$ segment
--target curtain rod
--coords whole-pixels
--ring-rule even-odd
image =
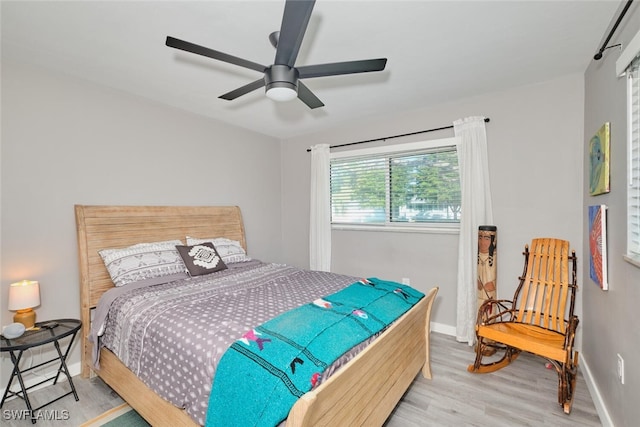
[[[627,11],[632,4],[633,0],[628,0],[608,35],[599,51],[593,57],[596,61],[601,59],[603,55],[604,50],[615,47],[622,45],[620,44],[613,45],[608,47],[607,45]]]
[[[397,138],[414,135],[418,134],[431,132],[448,129],[452,129],[454,126],[452,125],[447,126],[408,133],[372,139],[355,142],[348,143],[335,145],[330,146],[329,148],[334,148],[347,146],[366,143],[378,141],[383,141],[389,139]],[[485,118],[484,121],[486,123],[490,122],[490,118]],[[305,151],[311,152],[310,147]]]

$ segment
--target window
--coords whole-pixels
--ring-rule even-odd
[[[461,198],[458,161],[454,138],[340,152],[331,154],[330,171],[331,219],[333,225],[362,225],[412,227],[423,225],[456,225],[460,222],[461,209],[460,202]]]
[[[640,81],[638,68],[640,64],[640,59],[636,58],[627,69],[628,99],[628,173],[627,206],[627,256],[633,259],[640,261]]]
[[[632,39],[627,45],[616,61],[616,72],[619,77],[626,74],[627,80],[627,175],[627,248],[625,259],[630,262],[640,267],[640,78],[638,70],[640,66],[640,31]]]

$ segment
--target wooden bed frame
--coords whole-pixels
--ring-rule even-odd
[[[82,334],[82,377],[88,377],[92,370],[100,377],[152,425],[191,426],[197,425],[184,410],[169,403],[150,389],[107,349],[101,349],[101,366],[98,371],[91,367],[91,344],[87,338],[90,330],[91,313],[103,293],[114,286],[98,253],[101,249],[125,247],[136,243],[178,239],[184,241],[186,235],[197,237],[226,237],[240,242],[246,250],[244,227],[240,210],[236,207],[123,206],[92,206],[76,205],[75,209],[79,255]],[[294,405],[287,420],[287,426],[354,425],[382,425],[421,369],[424,377],[431,379],[429,352],[429,329],[431,310],[438,288],[434,288],[422,300],[383,333],[370,345],[320,386],[306,394]]]

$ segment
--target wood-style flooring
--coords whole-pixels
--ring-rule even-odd
[[[433,380],[426,380],[419,375],[387,421],[385,427],[442,426],[578,426],[602,426],[582,375],[578,377],[573,409],[570,415],[565,415],[557,402],[557,375],[554,370],[545,369],[545,360],[528,354],[523,354],[509,366],[497,372],[489,374],[472,374],[467,372],[466,367],[474,358],[472,348],[465,344],[457,343],[453,337],[432,332],[431,353]],[[78,376],[73,379],[80,399],[77,403],[71,395],[45,408],[60,415],[68,414],[68,420],[37,420],[36,427],[78,426],[84,422],[122,403],[118,395],[102,382],[99,378],[83,379]],[[11,420],[11,411],[26,409],[22,399],[14,399],[5,403],[1,411],[2,425],[8,427],[33,425],[27,420]],[[69,390],[68,382],[64,382],[32,392],[29,396],[36,407],[59,394],[61,390]]]
[[[555,369],[545,369],[546,360],[524,352],[510,365],[498,371],[487,374],[475,374],[467,372],[466,367],[474,361],[475,353],[472,347],[458,342],[453,337],[436,333],[431,333],[431,359],[433,378],[429,381],[418,375],[384,427],[446,426],[555,426],[602,426],[601,422],[581,372],[577,379],[573,407],[570,415],[565,415],[557,401],[558,377]]]

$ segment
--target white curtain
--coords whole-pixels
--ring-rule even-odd
[[[492,225],[493,221],[485,123],[483,117],[470,117],[454,121],[454,132],[458,140],[457,147],[461,185],[461,198],[462,214],[460,224],[457,285],[457,312],[456,335],[457,340],[461,342],[468,342],[472,346],[475,341],[475,324],[477,316],[476,286],[477,280],[477,238],[479,225]]]
[[[310,268],[313,270],[330,271],[331,263],[331,235],[330,212],[330,153],[328,144],[318,144],[311,147],[311,180],[310,203]]]

